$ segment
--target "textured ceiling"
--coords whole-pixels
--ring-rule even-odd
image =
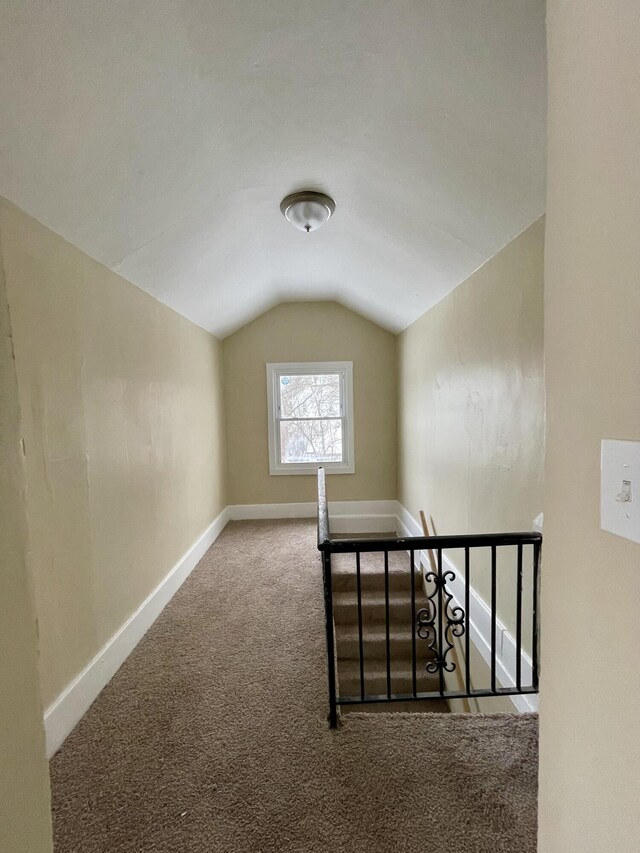
[[[208,330],[222,337],[279,301],[335,299],[393,331],[406,327],[543,213],[545,174],[545,56],[543,0],[330,0],[57,0],[4,0],[0,14],[0,193],[94,257]],[[326,191],[336,200],[336,214],[324,228],[309,235],[296,230],[280,215],[279,202],[287,193],[306,188]]]

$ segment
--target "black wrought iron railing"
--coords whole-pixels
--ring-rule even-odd
[[[465,699],[538,693],[539,661],[539,588],[542,535],[538,532],[391,538],[334,538],[331,534],[324,468],[318,470],[318,546],[322,559],[326,628],[330,726],[337,726],[337,706],[385,702]],[[472,683],[471,661],[472,607],[479,605],[473,589],[474,557],[487,554],[485,570],[489,601],[482,605],[488,629],[488,683],[480,685]],[[352,584],[349,601],[354,633],[349,637],[353,669],[348,678],[341,678],[336,629],[336,598],[346,594],[334,589],[337,579],[344,590],[345,578]],[[365,610],[366,583],[371,580],[364,563],[379,560],[379,590],[374,604],[376,625],[370,625],[370,612]],[[505,678],[504,627],[498,616],[499,599],[502,610],[512,609],[515,636],[509,635],[515,650],[508,664],[512,674]],[[403,639],[406,659],[402,674],[395,672],[396,662],[393,651]],[[407,629],[400,641],[392,623],[401,613]],[[453,572],[449,556],[452,549],[461,556],[462,569]],[[367,648],[377,657],[378,677],[366,668],[374,663],[367,660]],[[400,578],[407,579],[401,600],[395,589]],[[379,635],[377,648],[368,635],[373,626]],[[431,552],[431,563],[421,567],[423,553]],[[454,673],[457,687],[449,688]],[[510,604],[504,592],[514,595]],[[390,555],[395,565],[390,569]]]

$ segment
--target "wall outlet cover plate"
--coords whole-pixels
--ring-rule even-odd
[[[602,443],[601,456],[601,529],[635,542],[640,544],[640,442],[624,440],[604,439]]]

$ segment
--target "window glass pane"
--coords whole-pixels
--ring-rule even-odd
[[[279,376],[279,388],[281,408],[280,417],[285,418],[310,418],[337,417],[341,416],[340,374],[335,373],[302,375],[296,374]]]
[[[318,419],[303,421],[280,421],[281,457],[281,463],[328,462],[343,462],[342,420],[322,420]]]

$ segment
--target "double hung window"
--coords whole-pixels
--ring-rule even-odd
[[[321,363],[289,363],[267,364],[267,385],[269,417],[269,453],[271,474],[313,474],[321,464],[330,473],[354,473],[352,362],[326,362]]]

